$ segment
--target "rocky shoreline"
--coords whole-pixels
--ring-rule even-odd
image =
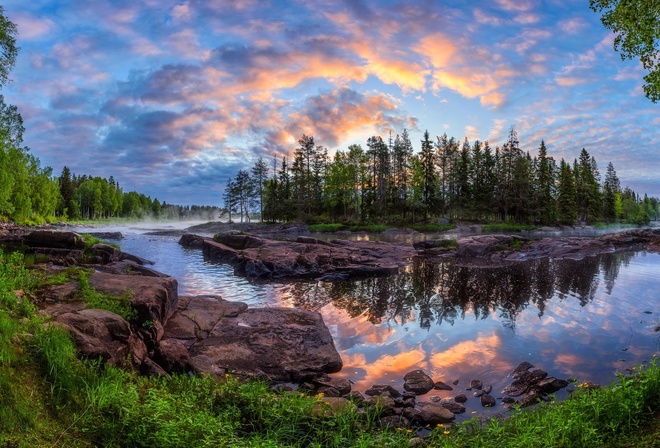
[[[110,311],[89,308],[80,298],[81,284],[77,279],[49,286],[32,298],[44,314],[52,317],[51,324],[63,326],[70,331],[81,355],[151,375],[191,372],[221,377],[228,373],[271,380],[277,389],[299,390],[322,395],[331,408],[350,406],[378,406],[382,425],[435,424],[452,422],[457,414],[463,414],[468,396],[461,392],[448,400],[432,396],[430,402],[416,401],[433,390],[453,390],[451,385],[431,378],[422,371],[409,372],[404,379],[404,391],[400,392],[387,385],[375,385],[362,393],[352,390],[350,381],[328,376],[342,369],[342,361],[319,313],[288,308],[250,308],[244,303],[226,301],[216,296],[178,297],[177,280],[147,267],[150,262],[105,244],[88,245],[80,235],[68,231],[11,229],[0,234],[0,245],[24,248],[25,252],[45,257],[39,268],[54,273],[61,272],[63,267],[75,265],[89,270],[88,283],[95,291],[115,296],[128,295],[136,316],[129,321]],[[200,248],[215,261],[231,263],[245,276],[257,278],[276,278],[284,272],[292,277],[336,281],[366,275],[385,275],[409,263],[412,257],[454,257],[460,262],[480,263],[514,262],[536,257],[577,258],[615,251],[635,249],[660,251],[660,229],[640,229],[594,238],[566,238],[530,240],[516,236],[484,235],[460,238],[454,248],[431,242],[413,247],[394,243],[325,241],[303,236],[293,241],[279,241],[233,231],[212,239],[184,233],[181,245]],[[477,379],[471,380],[469,388],[485,408],[496,406],[499,399],[503,406],[533,404],[568,385],[568,381],[552,377],[527,363],[523,363],[511,373],[512,383],[494,398],[491,387]],[[278,260],[278,270],[270,270],[269,260]]]
[[[275,239],[235,230],[222,231],[211,238],[189,233],[182,235],[179,242],[184,247],[201,249],[207,261],[232,265],[236,274],[251,279],[271,280],[276,279],[331,281],[342,281],[360,277],[395,274],[400,268],[411,264],[413,258],[421,258],[431,262],[443,259],[453,259],[465,266],[491,266],[543,258],[579,260],[589,256],[628,250],[660,251],[660,228],[630,230],[593,237],[567,237],[532,239],[516,235],[481,235],[461,237],[457,240],[437,239],[427,240],[411,244],[376,241],[357,241],[337,239],[327,241],[301,235],[294,239]]]

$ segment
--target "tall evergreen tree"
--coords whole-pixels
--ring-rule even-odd
[[[603,218],[608,222],[614,222],[617,218],[617,197],[620,197],[620,184],[616,172],[612,163],[610,162],[607,167],[605,179],[603,187]]]
[[[436,192],[437,178],[435,168],[435,156],[429,134],[427,129],[424,134],[423,140],[421,142],[421,148],[420,157],[422,173],[422,203],[426,206],[426,210],[434,210],[436,203]]]
[[[547,155],[547,147],[542,139],[539,149],[537,174],[536,179],[536,191],[535,200],[537,211],[538,220],[545,224],[551,224],[555,222],[557,218],[557,213],[555,199],[555,190],[556,186],[555,173],[555,167],[554,160]]]
[[[574,224],[577,217],[576,192],[575,189],[575,179],[572,171],[570,165],[562,159],[560,163],[560,170],[558,186],[557,211],[558,215],[558,221],[563,224]]]

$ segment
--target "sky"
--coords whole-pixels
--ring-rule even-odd
[[[310,135],[333,153],[377,134],[385,138],[408,129],[416,152],[425,129],[433,139],[443,134],[460,139],[488,141],[492,147],[503,145],[512,125],[516,128],[522,149],[536,154],[543,138],[552,157],[572,161],[584,147],[597,161],[602,175],[612,161],[622,184],[641,194],[660,197],[660,106],[647,99],[642,90],[644,71],[639,61],[623,61],[613,48],[613,34],[604,28],[586,0],[391,1],[361,0],[293,0],[289,1],[221,0],[4,0],[5,15],[18,26],[19,57],[10,83],[1,90],[6,102],[17,105],[26,124],[25,145],[58,176],[66,165],[73,173],[115,178],[126,192],[133,190],[172,204],[222,205],[223,184],[240,169],[249,168],[262,156],[271,166],[273,158],[292,154],[302,134]]]

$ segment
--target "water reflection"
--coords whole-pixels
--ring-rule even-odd
[[[437,264],[418,260],[396,275],[363,280],[329,283],[293,283],[282,288],[293,306],[305,309],[318,310],[329,304],[346,311],[350,318],[361,316],[373,324],[387,323],[394,325],[403,325],[415,322],[420,328],[429,330],[433,325],[454,325],[457,321],[472,317],[477,320],[487,319],[491,313],[496,313],[505,328],[515,332],[516,317],[532,303],[536,308],[538,317],[543,317],[547,302],[556,295],[561,301],[570,298],[576,299],[581,307],[594,300],[602,276],[607,294],[611,293],[622,265],[627,266],[634,253],[620,253],[587,258],[583,260],[538,260],[516,263],[503,267],[478,268],[461,266],[449,261]]]

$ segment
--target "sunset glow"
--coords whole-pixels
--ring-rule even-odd
[[[220,205],[225,181],[240,168],[249,167],[262,155],[272,167],[272,158],[291,154],[301,134],[314,135],[315,141],[333,151],[376,135],[398,134],[407,128],[417,152],[422,133],[428,129],[433,138],[444,133],[457,138],[488,140],[493,148],[503,143],[510,125],[516,125],[522,148],[535,154],[542,138],[555,158],[575,159],[584,146],[597,160],[602,170],[613,161],[623,185],[651,196],[660,196],[658,145],[658,108],[642,95],[643,69],[636,61],[622,61],[612,47],[613,37],[599,22],[586,1],[534,1],[445,2],[308,0],[258,2],[173,0],[132,2],[87,2],[80,0],[11,0],[3,4],[8,18],[18,24],[20,53],[11,84],[4,88],[5,101],[18,106],[26,124],[25,144],[58,175],[66,164],[76,174],[113,175],[128,190],[135,189],[171,203]]]

